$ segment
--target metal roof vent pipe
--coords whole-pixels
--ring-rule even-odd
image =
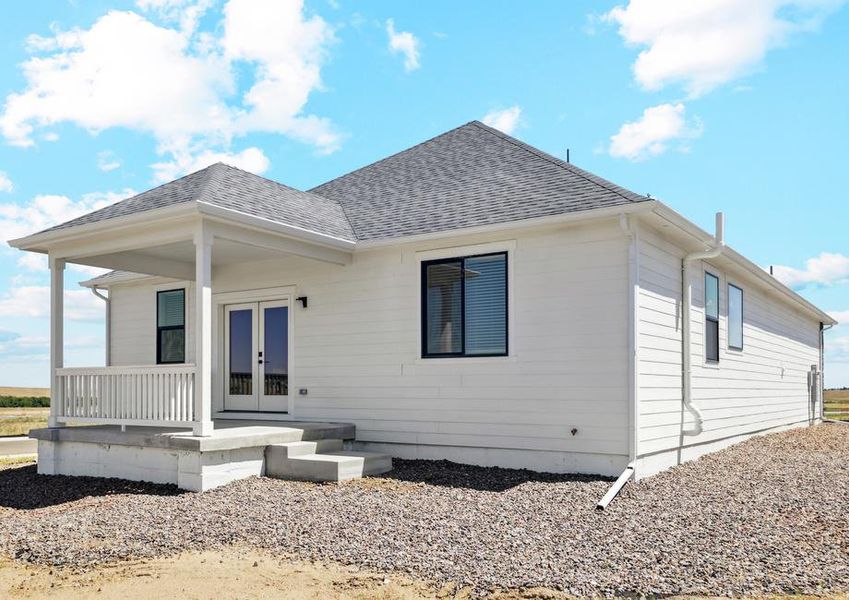
[[[693,415],[695,421],[692,429],[683,429],[682,434],[688,436],[695,436],[702,433],[704,417],[699,408],[693,403],[692,396],[691,366],[692,362],[691,351],[691,326],[692,298],[691,265],[694,261],[715,258],[721,255],[725,247],[724,230],[724,215],[721,211],[716,216],[715,234],[709,249],[688,254],[682,259],[682,387],[682,397],[685,408]]]

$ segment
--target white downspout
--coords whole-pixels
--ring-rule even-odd
[[[93,294],[105,302],[105,366],[111,366],[111,301],[109,297],[104,295],[99,292],[98,288],[92,286],[91,290]]]
[[[690,265],[693,261],[718,257],[723,251],[725,246],[724,233],[724,215],[719,211],[716,215],[716,230],[712,247],[706,251],[694,252],[686,255],[682,260],[682,397],[684,406],[695,418],[694,428],[682,430],[682,434],[688,436],[696,436],[703,432],[703,414],[692,400],[692,391],[691,378],[692,372],[691,361],[691,327],[692,289]]]

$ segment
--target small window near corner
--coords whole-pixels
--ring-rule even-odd
[[[176,364],[185,362],[185,289],[176,289],[157,292],[157,364]]]
[[[743,350],[743,290],[729,283],[728,290],[728,345],[730,349]]]
[[[713,362],[719,362],[719,279],[715,275],[705,272],[705,340],[704,345],[706,361]]]

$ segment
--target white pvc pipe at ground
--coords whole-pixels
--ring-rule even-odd
[[[615,498],[627,482],[634,475],[634,464],[630,462],[626,468],[604,496],[597,504],[596,508],[600,510],[605,509],[610,502]]]

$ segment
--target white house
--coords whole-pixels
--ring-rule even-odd
[[[39,472],[102,475],[176,483],[187,489],[204,489],[250,474],[339,479],[389,468],[383,457],[349,450],[549,471],[619,475],[629,464],[640,478],[759,433],[816,423],[821,415],[822,328],[834,320],[725,244],[721,234],[708,234],[661,202],[629,191],[474,121],[304,193],[221,163],[10,244],[20,249],[48,254],[51,271],[51,429],[39,430]],[[65,262],[109,268],[115,271],[82,284],[107,300],[107,367],[63,368],[62,293]],[[331,462],[334,470],[319,475],[315,465]],[[99,425],[94,427],[61,427],[67,422]]]

